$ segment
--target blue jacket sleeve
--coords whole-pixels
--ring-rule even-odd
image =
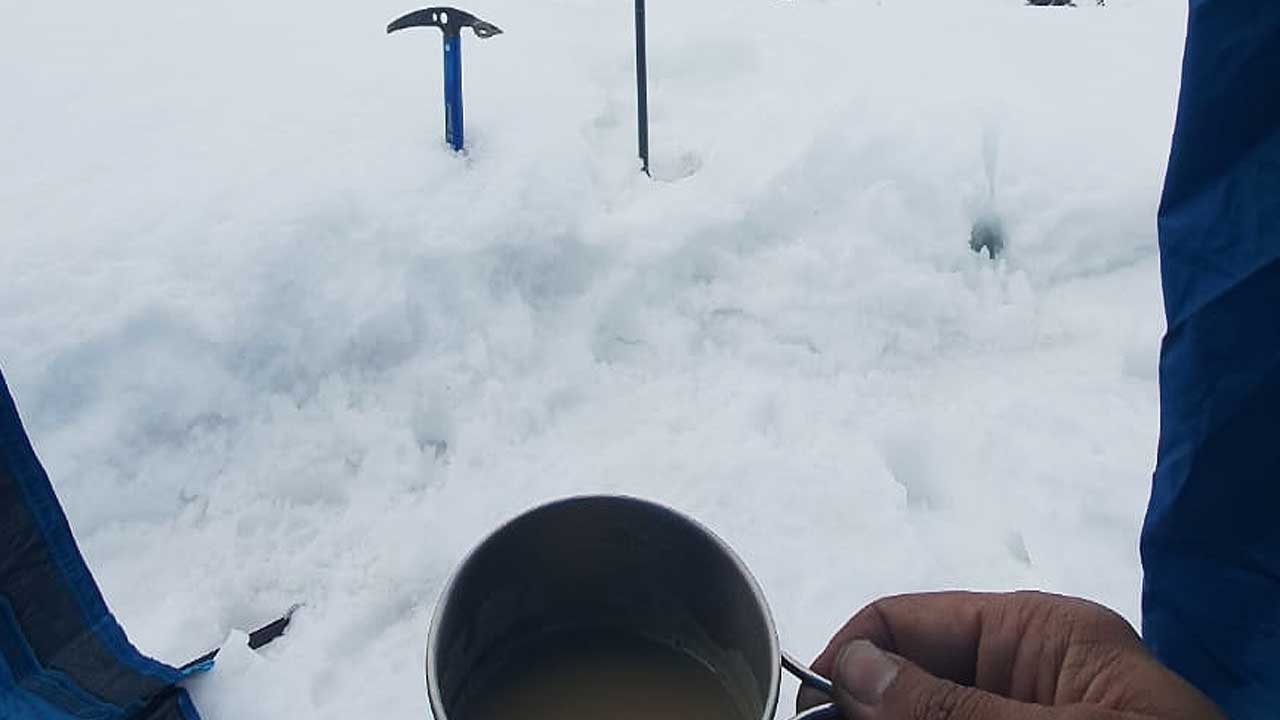
[[[109,609],[79,549],[53,487],[26,434],[14,402],[0,372],[0,717],[4,720],[144,720],[199,720],[199,716],[184,690],[173,686],[187,674],[142,655],[130,642]]]
[[[1275,0],[1192,0],[1176,134],[1158,222],[1168,331],[1161,356],[1161,439],[1152,495],[1142,540],[1144,570],[1144,637],[1159,658],[1215,699],[1233,720],[1280,717],[1280,3]]]

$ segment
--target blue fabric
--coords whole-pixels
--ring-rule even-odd
[[[1176,133],[1159,220],[1160,245],[1168,330],[1161,357],[1161,437],[1152,497],[1143,534],[1145,638],[1159,658],[1215,699],[1233,720],[1280,718],[1280,3],[1275,0],[1192,0]]]
[[[144,717],[196,720],[198,716],[183,691],[172,686],[184,676],[181,672],[144,656],[133,647],[110,612],[78,548],[48,477],[31,447],[8,389],[0,374],[0,717],[15,720],[110,720]]]

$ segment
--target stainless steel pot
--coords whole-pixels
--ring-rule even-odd
[[[537,508],[505,524],[469,554],[448,584],[434,614],[425,657],[428,693],[435,720],[458,719],[458,709],[485,692],[506,651],[536,635],[587,629],[636,633],[687,652],[715,671],[750,718],[773,720],[784,667],[806,684],[830,694],[831,684],[780,651],[777,632],[765,597],[747,568],[726,543],[696,521],[661,505],[629,497],[599,496],[566,499]],[[799,715],[795,720],[833,720],[841,714],[830,704]]]

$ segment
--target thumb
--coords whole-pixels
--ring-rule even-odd
[[[857,640],[844,647],[837,656],[834,667],[835,700],[848,720],[1054,720],[1062,716],[1059,712],[1045,706],[1022,703],[935,677],[907,660],[884,652],[867,640]]]

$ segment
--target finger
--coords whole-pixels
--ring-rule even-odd
[[[868,641],[858,639],[840,650],[833,664],[836,702],[848,720],[934,720],[941,717],[950,720],[1062,720],[1068,716],[1093,720],[1112,720],[1116,715],[1102,710],[1095,714],[1081,715],[1078,707],[1071,710],[1019,702],[934,676],[907,660],[884,652]]]
[[[835,636],[813,664],[813,669],[826,677],[831,675],[837,653],[855,639],[865,639],[890,652],[905,657],[935,675],[963,684],[974,684],[978,652],[987,618],[1006,601],[1003,595],[964,593],[934,593],[891,597],[877,601],[854,616]]]
[[[916,662],[935,675],[960,683],[972,684],[976,672],[974,668],[981,635],[981,608],[994,604],[1001,596],[952,592],[895,596],[881,599],[860,611],[838,631],[811,667],[820,675],[831,677],[837,654],[853,640],[862,639]],[[802,687],[797,697],[797,711],[802,711],[832,701],[826,695],[810,688]]]

